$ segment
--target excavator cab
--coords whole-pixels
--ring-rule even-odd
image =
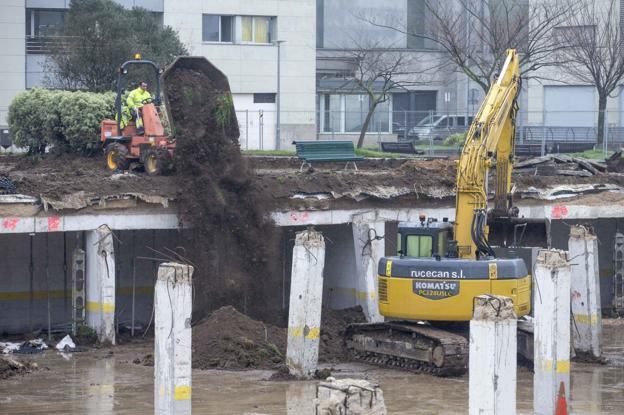
[[[447,257],[449,255],[448,248],[450,239],[451,241],[452,225],[445,217],[442,222],[432,219],[426,221],[422,220],[420,224],[404,223],[400,223],[398,227],[397,240],[397,256],[402,257],[425,258]]]

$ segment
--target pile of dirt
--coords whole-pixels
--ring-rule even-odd
[[[16,375],[25,374],[37,369],[37,364],[25,364],[18,361],[10,357],[4,356],[0,356],[0,380],[9,378]]]
[[[224,369],[250,369],[254,368],[273,369],[280,369],[283,365],[286,353],[287,329],[278,327],[255,320],[239,312],[230,305],[219,309],[193,327],[193,367],[201,369],[219,368]],[[366,322],[360,306],[342,310],[332,310],[326,309],[322,311],[319,354],[319,361],[329,363],[343,362],[349,358],[344,342],[344,333],[348,324]]]
[[[265,320],[277,315],[273,289],[281,276],[277,271],[280,260],[277,229],[269,216],[275,203],[258,182],[255,174],[241,154],[238,140],[239,130],[227,82],[212,79],[193,69],[176,68],[167,75],[167,94],[176,135],[175,168],[174,180],[178,188],[177,203],[181,219],[193,227],[193,240],[187,250],[190,259],[196,266],[194,281],[197,301],[195,315],[201,317],[223,305],[234,305],[248,314]]]
[[[256,368],[273,369],[278,367],[284,360],[286,345],[286,329],[280,328],[251,319],[230,306],[226,306],[219,309],[193,327],[193,367],[201,369],[219,368],[224,369],[247,369]]]

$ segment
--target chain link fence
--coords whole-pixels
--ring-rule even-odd
[[[531,156],[549,153],[572,153],[593,150],[602,151],[605,155],[624,146],[624,112],[610,111],[604,115],[603,140],[599,140],[598,112],[550,111],[537,112],[519,111],[516,122],[516,154]],[[357,142],[367,115],[365,111],[281,111],[281,146],[277,145],[277,115],[275,111],[259,110],[236,110],[240,131],[240,143],[243,150],[271,150],[291,148],[289,143],[296,140],[350,140]],[[453,156],[458,154],[466,133],[474,119],[474,114],[468,113],[429,111],[403,111],[386,109],[375,113],[369,121],[364,147],[380,151],[382,142],[411,142],[418,151],[430,156]],[[23,152],[14,146],[8,127],[0,127],[0,152]]]

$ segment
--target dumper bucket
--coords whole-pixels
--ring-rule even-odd
[[[162,83],[166,114],[171,126],[171,130],[172,136],[176,137],[176,121],[172,115],[171,107],[169,98],[174,87],[168,80],[171,79],[173,74],[181,70],[189,70],[198,72],[210,79],[217,90],[222,94],[231,93],[231,91],[227,77],[215,66],[202,56],[179,56],[164,71],[162,75]],[[237,139],[239,136],[239,130],[238,123],[234,109],[232,108],[232,116],[231,125],[228,129]]]

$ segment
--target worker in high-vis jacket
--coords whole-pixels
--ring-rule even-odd
[[[152,101],[152,97],[147,88],[148,87],[147,83],[142,81],[137,88],[131,91],[128,95],[126,101],[126,105],[122,113],[121,128],[125,128],[129,121],[133,119],[135,120],[136,128],[136,134],[140,135],[144,134],[143,122],[141,112],[143,105]]]

